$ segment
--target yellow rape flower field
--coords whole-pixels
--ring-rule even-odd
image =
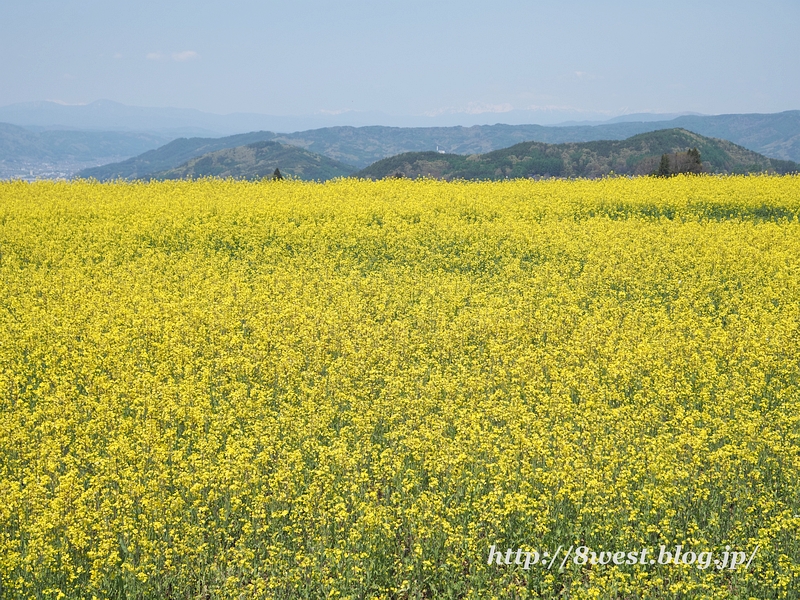
[[[799,598],[800,577],[800,176],[681,176],[669,179],[473,182],[339,180],[325,183],[200,180],[161,183],[3,182],[0,190],[0,598]],[[721,563],[638,561],[634,564],[582,560],[579,551],[642,552],[655,559],[678,546],[697,555],[708,550]],[[560,549],[557,562],[519,563]],[[741,550],[750,564],[719,567]]]

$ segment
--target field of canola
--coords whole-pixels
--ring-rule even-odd
[[[158,183],[0,182],[0,598],[798,598],[800,587],[800,176],[680,177],[669,179],[471,183],[341,180],[327,183],[202,181]],[[567,565],[563,570],[488,564],[489,547],[552,550],[561,545],[627,551],[662,545],[699,551],[759,550],[749,569],[699,569],[691,565]]]

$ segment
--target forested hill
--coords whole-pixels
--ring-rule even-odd
[[[271,141],[262,141],[256,143],[216,151],[194,158],[175,168],[153,174],[152,179],[177,179],[209,177],[231,177],[237,179],[259,179],[272,176],[277,168],[284,175],[306,180],[318,180],[322,181],[352,174],[356,168],[298,147]]]
[[[539,142],[525,142],[503,149],[483,154],[463,155],[422,152],[405,153],[379,161],[358,172],[357,176],[376,179],[391,176],[419,177],[424,176],[446,179],[491,179],[542,177],[578,177],[595,178],[613,173],[621,175],[645,175],[658,170],[662,156],[686,152],[695,147],[700,153],[704,171],[712,173],[793,172],[800,170],[800,165],[794,162],[771,159],[724,140],[709,138],[681,129],[669,129],[640,134],[621,141],[611,140],[576,143],[550,144]]]
[[[94,178],[99,180],[128,179],[146,179],[157,178],[157,174],[177,167],[192,159],[215,151],[237,147],[257,142],[275,139],[275,133],[262,131],[219,138],[179,138],[165,145],[121,162],[85,169],[79,172],[78,176],[84,178]]]

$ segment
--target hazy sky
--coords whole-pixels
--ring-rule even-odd
[[[628,112],[773,112],[800,108],[800,1],[792,0],[525,1],[307,0],[264,1],[158,0],[6,0],[0,6],[0,105],[39,99],[81,104],[104,98],[132,105],[195,108],[216,113],[251,112],[282,115],[354,110],[413,115],[558,107],[613,116]]]

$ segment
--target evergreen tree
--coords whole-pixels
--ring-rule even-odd
[[[670,168],[670,163],[668,154],[662,154],[661,160],[659,166],[657,173],[657,176],[662,177],[668,177],[671,175]]]
[[[278,168],[276,168],[273,174],[273,180],[281,180],[284,178],[283,177]]]
[[[702,172],[702,161],[700,153],[697,148],[693,148],[687,152],[691,164],[694,168],[691,170],[694,172]]]

